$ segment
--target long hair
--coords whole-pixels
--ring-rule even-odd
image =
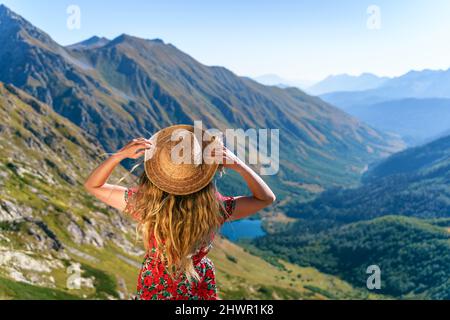
[[[135,216],[140,216],[137,231],[144,242],[145,249],[149,252],[154,248],[157,257],[161,259],[165,265],[166,269],[173,278],[185,274],[189,279],[195,278],[200,279],[193,264],[192,255],[200,248],[209,244],[214,233],[217,232],[223,221],[223,217],[220,212],[221,205],[216,195],[216,189],[213,182],[198,192],[184,196],[180,196],[169,194],[156,187],[148,178],[144,172],[141,176],[136,194],[130,198],[125,211]]]

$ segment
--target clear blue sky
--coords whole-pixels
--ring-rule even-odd
[[[171,43],[205,64],[225,66],[240,75],[252,76],[273,73],[289,79],[318,80],[330,74],[371,72],[381,75],[396,76],[413,69],[447,69],[450,65],[450,0],[444,0],[308,0],[277,1],[255,0],[232,0],[214,1],[178,0],[174,1],[132,0],[123,1],[111,0],[0,0],[3,3],[51,35],[57,42],[66,45],[97,35],[112,38],[124,33],[146,38],[159,38]],[[81,8],[81,30],[69,30],[66,26],[67,17],[66,8],[73,3]],[[366,23],[368,18],[367,7],[373,4],[378,5],[381,11],[381,30],[368,30]]]

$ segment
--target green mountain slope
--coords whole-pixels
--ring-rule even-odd
[[[92,199],[82,188],[83,179],[104,151],[91,136],[85,134],[69,121],[60,117],[50,108],[12,86],[0,84],[0,113],[3,121],[0,127],[0,183],[2,191],[0,198],[0,278],[7,278],[32,285],[62,291],[57,297],[74,296],[92,298],[112,298],[127,297],[134,290],[136,273],[142,256],[142,249],[134,244],[134,227],[126,218]],[[80,290],[68,291],[65,284],[68,278],[67,268],[80,264],[84,280]],[[7,296],[19,290],[9,285],[0,292]],[[46,294],[44,290],[36,290],[36,298]],[[24,287],[17,283],[16,287],[29,291],[30,287]],[[52,290],[46,290],[50,298]],[[2,280],[5,286],[10,282]]]
[[[369,221],[356,223],[313,234],[298,233],[295,228],[289,232],[268,236],[255,241],[257,246],[269,252],[275,252],[281,257],[293,263],[305,266],[313,266],[324,272],[336,275],[360,288],[365,288],[368,275],[366,271],[368,266],[377,265],[381,270],[381,288],[378,292],[399,298],[444,299],[450,299],[449,265],[450,261],[450,235],[446,229],[434,226],[424,221],[412,218],[390,216]]]
[[[368,170],[363,177],[365,181],[369,182],[379,178],[382,178],[399,174],[419,174],[424,176],[428,173],[441,169],[441,170],[446,168],[450,157],[450,136],[447,136],[414,148],[410,148],[401,152],[397,153],[375,165]]]
[[[402,148],[402,141],[372,129],[319,99],[309,96],[297,89],[284,89],[263,86],[251,80],[237,76],[225,68],[205,66],[173,46],[158,40],[146,40],[124,35],[110,41],[103,41],[101,45],[66,47],[59,46],[47,35],[5,7],[1,7],[0,12],[0,58],[2,62],[0,69],[0,81],[13,84],[52,106],[54,110],[97,138],[106,150],[113,150],[132,137],[149,134],[167,125],[175,123],[191,123],[195,120],[203,120],[205,125],[220,128],[265,128],[280,129],[281,172],[278,176],[268,178],[282,199],[288,192],[301,196],[310,193],[311,186],[325,187],[354,184],[367,164]]]
[[[392,156],[370,169],[364,177],[362,184],[359,188],[330,190],[322,194],[313,201],[306,204],[291,205],[289,212],[291,216],[301,218],[319,225],[324,220],[328,220],[331,224],[353,222],[359,220],[365,220],[384,215],[401,215],[425,218],[443,218],[449,216],[450,208],[450,137],[444,137],[428,144],[401,152]]]
[[[276,265],[270,264],[265,260],[220,237],[216,242],[215,247],[209,255],[216,265],[217,278],[221,295],[230,299],[274,299],[382,299],[382,295],[374,294],[367,290],[357,289],[336,277],[322,273],[311,267],[303,267],[278,259]]]

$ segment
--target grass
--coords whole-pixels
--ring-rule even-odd
[[[5,278],[0,278],[0,299],[7,300],[11,299],[22,300],[80,300],[80,297],[70,294],[61,290],[48,288],[39,287],[24,283],[18,282],[13,281]]]
[[[106,273],[102,271],[83,264],[82,269],[84,270],[83,277],[95,277],[94,285],[96,290],[96,297],[104,299],[111,297],[116,298],[120,298],[116,290],[117,284],[114,278]]]
[[[219,296],[223,299],[328,299],[373,299],[382,298],[371,294],[366,291],[356,288],[334,276],[324,274],[313,268],[294,265],[282,260],[277,261],[280,266],[274,265],[234,244],[222,238],[217,238],[213,249],[209,255],[215,265]],[[231,255],[235,259],[228,259]]]

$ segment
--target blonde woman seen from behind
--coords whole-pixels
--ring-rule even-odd
[[[106,204],[128,214],[138,222],[138,230],[143,239],[146,252],[143,265],[139,273],[136,298],[144,300],[156,299],[163,300],[185,300],[189,299],[218,300],[215,278],[214,265],[207,256],[214,236],[225,221],[245,218],[270,205],[275,201],[275,195],[268,186],[254,171],[227,149],[223,147],[223,166],[238,173],[246,182],[252,194],[251,196],[224,196],[218,193],[213,181],[218,165],[173,164],[168,156],[173,143],[167,138],[176,130],[182,129],[189,133],[193,131],[190,126],[175,126],[164,129],[158,133],[157,139],[148,140],[141,138],[132,141],[97,167],[86,180],[85,187],[87,191]],[[157,151],[151,160],[145,162],[145,171],[140,178],[138,185],[131,188],[106,183],[114,169],[125,159],[139,159],[152,147]]]

